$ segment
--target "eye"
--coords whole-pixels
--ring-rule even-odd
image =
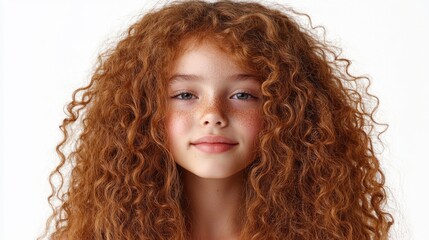
[[[233,96],[237,96],[236,100],[237,99],[246,101],[250,101],[252,99],[257,99],[257,98],[249,93],[245,92],[240,92],[238,93],[237,93]]]
[[[173,98],[179,99],[182,100],[191,100],[194,95],[188,92],[180,92],[180,93],[172,97]]]

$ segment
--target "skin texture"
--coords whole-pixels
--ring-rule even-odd
[[[254,157],[254,152],[257,136],[262,126],[261,99],[260,83],[255,78],[235,79],[235,75],[245,73],[233,60],[230,56],[219,49],[213,43],[203,43],[189,48],[183,55],[178,58],[173,72],[177,75],[198,75],[200,79],[186,79],[177,77],[170,82],[169,91],[169,108],[167,112],[167,134],[169,141],[169,146],[177,163],[188,171],[202,178],[220,179],[229,177],[242,170],[250,164]],[[203,136],[224,136],[238,143],[237,145],[228,151],[220,153],[205,153],[190,144]]]
[[[238,239],[237,212],[240,202],[240,194],[243,188],[242,180],[243,176],[242,171],[253,161],[256,138],[262,126],[261,101],[260,83],[254,78],[237,79],[236,74],[247,74],[234,61],[231,56],[219,49],[215,44],[208,42],[197,44],[187,41],[187,50],[176,61],[174,69],[174,75],[198,75],[199,79],[188,79],[181,77],[176,77],[171,80],[169,87],[170,104],[167,113],[167,131],[169,148],[172,152],[174,159],[184,170],[182,175],[184,184],[185,194],[190,203],[193,239]],[[197,139],[209,135],[213,135],[227,137],[239,143],[226,152],[216,153],[209,153],[203,152],[191,144]]]

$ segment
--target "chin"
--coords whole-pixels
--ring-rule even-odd
[[[195,170],[190,170],[184,169],[186,172],[191,173],[196,176],[205,179],[224,179],[229,178],[243,171],[242,169],[232,170],[227,170],[223,171],[220,169],[217,170],[219,171],[212,171],[214,170],[209,171],[205,171],[200,169],[200,171],[193,169]]]

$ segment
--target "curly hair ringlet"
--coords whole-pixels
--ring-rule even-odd
[[[378,106],[378,97],[365,92],[377,101],[375,108],[368,110],[364,97],[353,85],[370,78],[363,76],[354,76],[349,72],[350,60],[341,57],[338,49],[319,39],[313,30],[304,28],[293,16],[307,16],[288,8],[274,9],[255,2],[220,1],[216,2],[190,1],[174,1],[159,9],[150,11],[130,27],[117,45],[101,54],[96,68],[88,85],[74,91],[72,100],[67,106],[68,116],[60,126],[65,138],[55,147],[62,160],[50,176],[51,194],[48,200],[54,212],[47,221],[43,238],[49,235],[50,239],[188,239],[189,222],[186,213],[179,171],[165,143],[164,115],[167,102],[166,84],[172,64],[182,51],[182,43],[187,40],[212,41],[229,54],[242,66],[257,74],[262,83],[264,128],[260,133],[257,158],[245,170],[244,212],[240,239],[387,239],[390,227],[394,222],[392,215],[383,209],[387,199],[385,178],[373,147],[371,132],[378,123],[372,118]],[[81,131],[69,155],[64,150],[73,134],[72,125],[81,122]],[[70,165],[69,179],[63,173]]]

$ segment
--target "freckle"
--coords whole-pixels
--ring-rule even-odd
[[[237,109],[236,108],[232,114],[236,115],[241,120],[242,124],[245,124],[247,128],[255,129],[259,127],[259,121],[256,119],[260,117],[259,114],[260,113],[256,110],[249,110],[245,111]]]
[[[178,112],[178,114],[182,119],[183,117],[186,121],[190,121],[190,119],[195,113],[195,111],[182,111]]]
[[[204,113],[202,114],[205,114],[212,111],[217,109],[221,109],[222,113],[223,111],[226,115],[229,111],[228,105],[224,103],[224,102],[217,99],[215,99],[213,104],[210,104],[206,102],[203,103],[201,107],[204,109]]]

